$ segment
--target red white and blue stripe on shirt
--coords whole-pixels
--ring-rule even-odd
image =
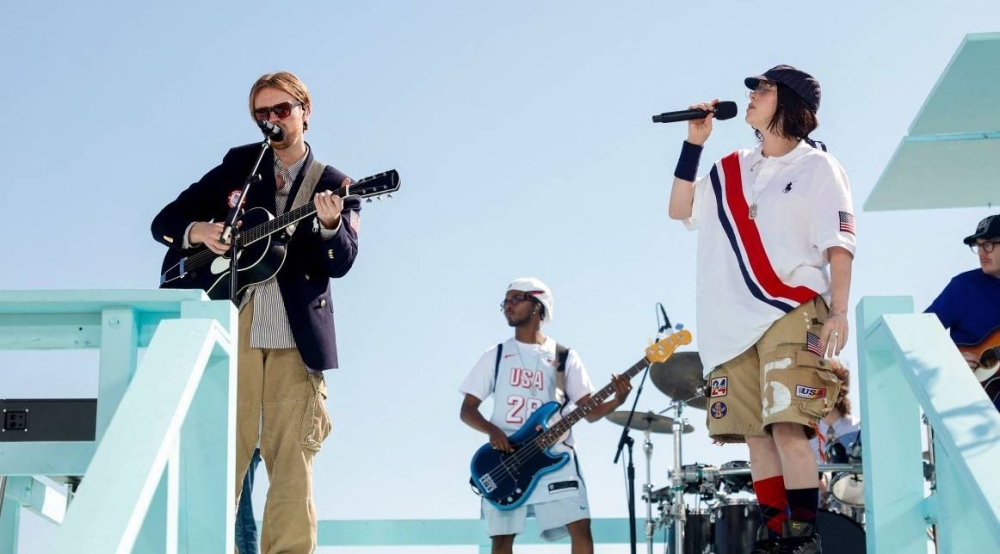
[[[712,168],[710,177],[717,205],[718,217],[738,264],[743,280],[751,294],[759,300],[787,313],[819,294],[806,286],[791,286],[780,280],[769,259],[756,224],[749,216],[749,207],[743,192],[742,178],[738,153],[732,153],[721,160],[722,173],[721,177],[717,165]]]

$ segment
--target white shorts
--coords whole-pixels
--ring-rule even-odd
[[[565,497],[534,504],[524,505],[512,510],[499,510],[484,500],[482,504],[482,514],[487,523],[489,536],[514,535],[523,533],[526,519],[532,517],[536,518],[541,538],[550,541],[555,541],[568,536],[567,524],[590,518],[590,514],[585,485],[582,479],[577,476],[578,489],[567,488]]]

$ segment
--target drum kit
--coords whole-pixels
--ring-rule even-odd
[[[683,464],[682,436],[695,431],[684,416],[687,408],[707,410],[708,400],[700,358],[696,352],[678,352],[665,362],[652,364],[649,375],[655,387],[674,400],[667,408],[659,412],[634,413],[630,427],[644,432],[643,448],[646,459],[646,480],[643,489],[646,508],[645,535],[648,554],[653,554],[654,536],[659,528],[665,529],[667,554],[747,554],[751,552],[760,520],[758,504],[754,495],[749,462],[738,460],[727,462],[717,467],[705,464]],[[827,443],[823,449],[828,463],[820,464],[819,469],[828,485],[817,522],[823,541],[824,553],[865,553],[864,512],[864,483],[861,471],[861,433],[849,433]],[[654,490],[652,482],[651,463],[653,448],[651,434],[671,434],[673,441],[673,467],[668,473],[669,485]],[[606,416],[613,422],[624,427],[629,419],[630,411],[617,411]]]

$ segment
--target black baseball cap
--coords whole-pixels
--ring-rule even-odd
[[[967,245],[971,245],[980,239],[992,240],[1000,237],[1000,214],[996,214],[985,218],[978,223],[975,233],[965,238],[963,242]]]
[[[785,85],[806,101],[813,111],[818,111],[821,97],[820,85],[814,77],[805,72],[788,65],[778,65],[757,76],[747,77],[744,82],[747,87],[752,90],[757,88],[759,81],[764,80]]]

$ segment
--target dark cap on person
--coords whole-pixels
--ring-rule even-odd
[[[757,76],[747,77],[744,82],[747,87],[752,90],[757,88],[759,81],[763,80],[783,84],[803,99],[814,111],[818,111],[821,97],[820,85],[814,77],[805,72],[788,65],[778,65]]]
[[[1000,238],[1000,214],[996,214],[985,218],[978,223],[975,233],[965,238],[963,242],[967,245],[971,245],[980,239],[990,240]]]

